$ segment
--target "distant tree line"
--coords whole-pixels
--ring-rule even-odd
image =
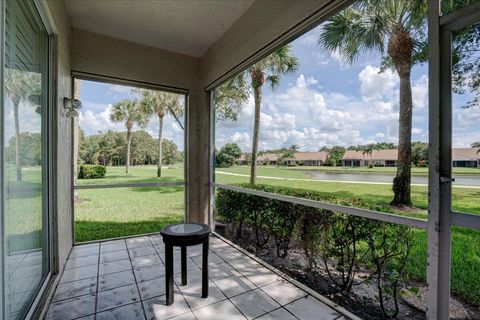
[[[113,132],[115,131],[100,132],[94,135],[86,136],[84,132],[80,128],[79,137],[79,162],[83,164],[101,164],[107,166],[111,165],[115,166],[126,165],[127,136],[125,132]],[[132,165],[153,165],[158,164],[158,139],[153,138],[148,132],[142,130],[131,132],[130,161]],[[183,153],[179,151],[177,146],[173,141],[166,139],[162,139],[162,164],[169,165],[183,161]]]
[[[41,151],[41,134],[39,133],[23,132],[19,134],[19,144],[16,143],[16,136],[10,137],[5,156],[6,158],[6,162],[11,163],[15,163],[16,159],[16,147],[18,146],[18,150],[19,154],[18,158],[19,162],[22,166],[37,166],[41,165],[42,156]]]

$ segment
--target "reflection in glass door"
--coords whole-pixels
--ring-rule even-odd
[[[49,37],[38,11],[33,1],[4,1],[4,80],[1,125],[2,167],[3,201],[2,206],[3,222],[3,311],[5,319],[22,319],[28,312],[50,270],[48,226],[48,153],[47,145],[48,93]]]

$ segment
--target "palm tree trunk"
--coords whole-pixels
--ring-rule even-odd
[[[20,141],[19,120],[19,100],[17,103],[15,100],[13,108],[14,114],[15,136],[15,153],[16,171],[16,175],[17,181],[22,181],[21,161],[20,158]]]
[[[131,128],[127,128],[127,143],[126,160],[126,174],[128,174],[129,167],[130,163],[130,153],[131,139],[132,135]]]
[[[163,116],[159,116],[159,125],[158,144],[158,154],[157,173],[157,177],[161,177],[162,159],[162,142],[163,122]]]
[[[260,113],[261,108],[262,90],[262,86],[255,86],[254,89],[255,113],[254,123],[253,142],[252,146],[251,165],[250,184],[255,184],[256,180],[257,158],[258,147],[259,137]]]
[[[410,73],[400,74],[400,99],[399,104],[400,108],[399,117],[399,135],[398,152],[397,171],[396,176],[393,181],[393,186],[394,198],[390,204],[396,206],[410,206],[412,205],[410,193],[411,189],[411,142],[412,120],[412,94],[410,78]]]

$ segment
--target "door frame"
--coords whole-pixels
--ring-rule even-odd
[[[47,242],[44,252],[48,255],[46,264],[49,270],[44,277],[43,282],[38,288],[36,295],[25,314],[25,318],[29,319],[33,317],[39,308],[46,292],[52,281],[52,275],[55,270],[54,262],[55,260],[55,253],[53,249],[53,225],[55,214],[55,208],[53,198],[54,192],[54,151],[55,147],[54,142],[54,92],[54,77],[55,73],[54,54],[54,40],[52,24],[50,23],[45,5],[41,0],[33,0],[33,5],[41,21],[48,38],[47,45],[47,78],[46,83],[47,85],[46,114],[42,120],[42,135],[45,129],[45,136],[42,138],[46,144],[44,154],[47,155],[47,162],[43,169],[47,171],[42,176],[42,182],[47,193],[44,197],[44,205],[42,205],[42,218],[47,220],[42,222],[45,229]],[[4,122],[4,79],[5,63],[4,59],[5,55],[5,39],[0,42],[0,79],[2,83],[0,87],[0,95],[2,107],[0,111],[0,123]],[[3,319],[5,315],[4,266],[4,244],[1,244],[0,251],[0,319]],[[5,33],[5,1],[0,1],[0,31],[3,40]],[[4,235],[4,207],[0,206],[0,237],[3,241]],[[3,167],[4,163],[4,152],[0,152],[0,177],[4,177]],[[0,151],[4,151],[4,129],[0,130]],[[4,183],[0,180],[0,203],[4,203]],[[45,216],[43,210],[47,210]]]
[[[430,0],[428,10],[429,87],[429,197],[427,279],[428,286],[427,301],[427,319],[449,320],[451,285],[451,232],[452,226],[460,226],[475,229],[480,229],[480,216],[452,211],[452,81],[452,64],[451,59],[452,33],[472,24],[480,22],[480,2],[471,4],[466,7],[445,15],[441,15],[441,0]]]

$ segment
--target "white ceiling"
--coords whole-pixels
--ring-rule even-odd
[[[232,25],[249,7],[256,0],[119,0],[65,0],[72,26],[79,29],[101,34],[116,38],[191,56],[198,57],[202,56]]]

